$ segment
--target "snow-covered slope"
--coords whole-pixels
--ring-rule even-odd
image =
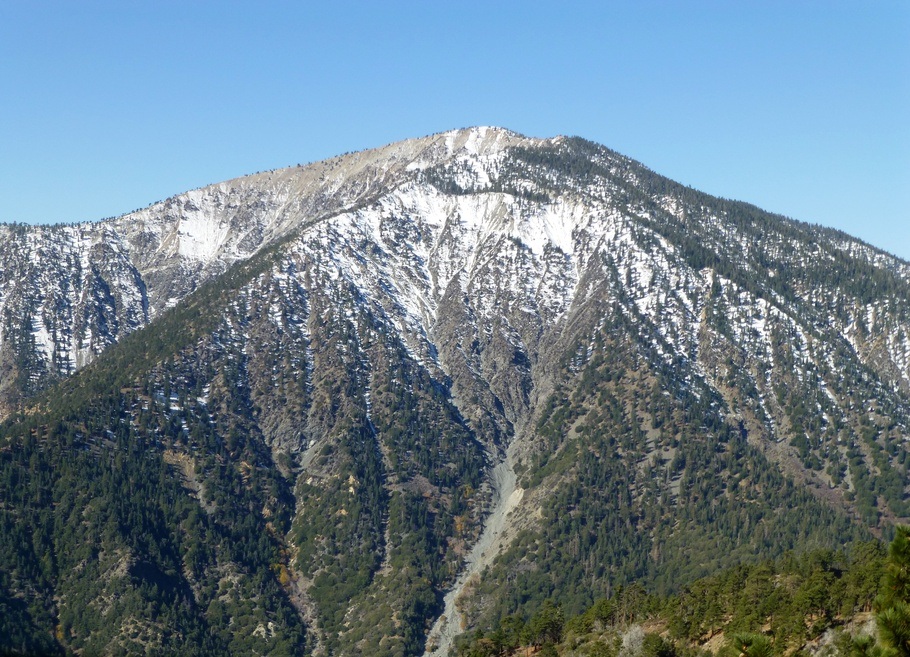
[[[304,225],[362,203],[400,185],[427,163],[450,159],[471,162],[483,152],[501,152],[506,145],[528,141],[506,131],[481,129],[453,133],[395,144],[372,151],[357,153],[310,165],[257,174],[181,194],[140,211],[97,223],[43,227],[0,226],[0,349],[7,393],[16,387],[31,391],[88,363],[107,346],[175,304],[204,281]]]
[[[8,404],[82,368],[126,335],[148,324],[239,263],[266,263],[218,309],[218,329],[173,360],[194,369],[192,374],[159,373],[145,388],[167,402],[170,420],[191,436],[192,409],[236,388],[243,401],[207,410],[216,416],[248,409],[243,431],[261,438],[294,486],[297,523],[319,516],[356,524],[366,583],[341,603],[319,588],[327,573],[343,578],[344,545],[328,551],[324,534],[309,536],[300,524],[288,541],[313,560],[300,565],[295,603],[309,619],[321,619],[317,645],[360,645],[369,634],[370,603],[390,593],[399,575],[432,598],[455,581],[444,615],[470,622],[472,615],[455,609],[516,536],[515,527],[538,531],[547,495],[579,474],[566,465],[533,472],[607,419],[631,437],[619,453],[635,476],[632,502],[644,505],[650,481],[662,506],[676,504],[687,472],[679,435],[660,428],[702,401],[712,418],[699,418],[697,430],[718,435],[725,425],[827,505],[876,528],[909,515],[906,440],[910,418],[910,265],[839,233],[773,216],[748,205],[712,198],[671,182],[608,149],[574,138],[530,139],[499,128],[471,128],[415,139],[302,167],[271,171],[199,189],[116,219],[72,227],[0,227],[0,390]],[[432,519],[439,543],[428,549],[452,570],[414,575],[396,554],[412,535],[395,528],[392,508],[409,494]],[[422,633],[440,613],[429,602],[413,620]],[[410,601],[392,596],[387,617],[402,618]],[[431,639],[445,646],[455,631],[440,620]],[[198,392],[184,400],[173,391],[195,376]],[[737,477],[728,490],[749,490],[755,478]],[[458,563],[468,554],[472,577],[459,577]],[[490,554],[470,552],[471,543],[482,536]],[[369,519],[348,510],[380,505]],[[609,419],[601,409],[620,396]]]
[[[410,320],[421,320],[425,332],[432,325],[439,300],[455,276],[464,289],[476,289],[485,313],[496,305],[476,275],[490,265],[491,253],[513,268],[514,291],[543,305],[547,321],[555,320],[571,301],[577,281],[594,253],[605,255],[624,278],[637,310],[654,321],[662,316],[672,349],[694,355],[698,293],[714,280],[712,271],[681,270],[673,261],[677,249],[652,228],[667,215],[707,235],[716,248],[743,255],[745,263],[758,250],[792,261],[830,258],[830,249],[908,282],[909,265],[842,236],[827,236],[822,245],[810,248],[798,243],[790,254],[786,240],[759,245],[750,234],[731,229],[722,216],[712,216],[670,194],[661,194],[649,208],[624,209],[629,187],[643,187],[631,162],[605,151],[591,159],[609,175],[582,184],[550,174],[546,183],[566,186],[546,201],[530,200],[542,181],[502,173],[513,149],[559,148],[565,139],[533,140],[497,128],[476,128],[416,139],[311,165],[258,174],[187,192],[139,211],[100,223],[46,227],[2,227],[0,254],[0,348],[33,362],[32,382],[46,373],[63,376],[88,362],[105,347],[179,301],[203,281],[308,223],[320,224],[307,240],[320,239],[327,262],[354,275],[362,256],[356,240],[366,240],[383,251],[359,269],[357,283],[370,289],[375,265],[396,294],[384,294],[386,304],[402,306]],[[889,368],[891,379],[909,384],[910,340],[879,300],[844,304],[835,290],[813,289],[809,298],[817,307],[837,305],[842,308],[836,327],[857,351]],[[433,186],[442,172],[448,189]],[[876,338],[859,334],[862,325]]]

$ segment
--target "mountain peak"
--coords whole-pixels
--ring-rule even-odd
[[[26,420],[0,426],[5,482],[20,482],[26,492],[2,490],[0,511],[14,533],[0,559],[10,600],[39,600],[52,612],[19,614],[69,651],[99,652],[107,644],[135,653],[134,634],[163,652],[184,653],[194,637],[207,637],[210,654],[314,650],[318,654],[416,654],[445,650],[463,628],[490,627],[507,615],[532,616],[543,600],[555,596],[577,611],[629,581],[668,591],[716,568],[803,547],[835,547],[910,518],[910,288],[906,265],[846,236],[696,192],[583,139],[532,139],[500,128],[474,126],[200,188],[114,220],[60,229],[6,228],[0,248],[0,399],[29,406]],[[155,632],[141,616],[159,592],[183,626],[172,632]],[[50,541],[46,527],[73,528]]]

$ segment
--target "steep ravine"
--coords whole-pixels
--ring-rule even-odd
[[[442,615],[435,622],[428,636],[424,657],[447,657],[455,637],[464,631],[461,614],[457,607],[457,601],[473,577],[481,574],[499,553],[499,544],[504,532],[507,528],[509,515],[522,499],[524,490],[517,486],[517,480],[514,468],[514,448],[517,443],[513,442],[507,452],[506,458],[493,469],[490,482],[493,490],[491,513],[486,517],[480,537],[466,558],[464,568],[453,586],[444,597],[444,609]]]

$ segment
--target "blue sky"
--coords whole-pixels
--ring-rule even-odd
[[[837,227],[910,260],[910,3],[902,1],[851,2],[786,0],[555,2],[224,2],[3,0],[0,4],[0,221],[51,222],[92,220],[117,215],[192,188],[252,172],[304,162],[457,127],[497,124],[532,136],[581,135],[641,161],[655,171],[712,194],[743,200],[798,219]]]

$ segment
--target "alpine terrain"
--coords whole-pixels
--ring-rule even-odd
[[[533,616],[556,600],[568,616],[634,585],[663,596],[739,564],[891,536],[893,525],[910,521],[910,264],[836,231],[791,220],[679,185],[604,147],[578,138],[532,139],[499,128],[472,128],[425,137],[307,165],[261,173],[188,192],[121,217],[80,225],[0,227],[0,631],[0,652],[16,654],[183,654],[446,655],[459,634]]]

